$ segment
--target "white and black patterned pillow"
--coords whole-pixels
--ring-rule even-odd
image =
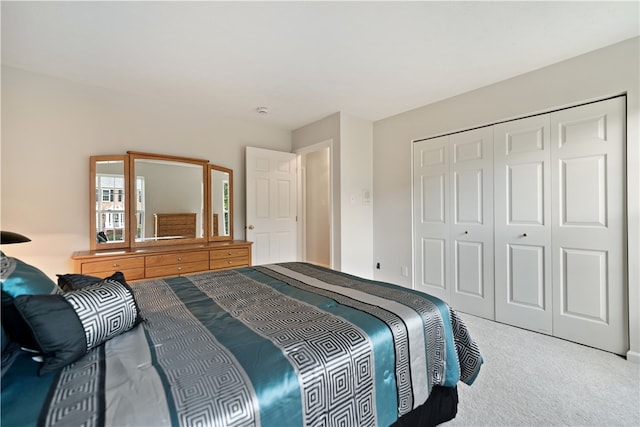
[[[16,308],[30,328],[42,352],[43,364],[40,368],[41,375],[61,368],[77,360],[89,351],[107,340],[132,328],[141,321],[139,309],[131,289],[125,282],[112,279],[106,279],[78,290],[58,295],[25,295],[16,297],[14,303]]]
[[[76,291],[65,293],[64,297],[72,306],[82,324],[85,334],[87,351],[101,344],[110,338],[132,328],[138,320],[138,310],[131,290],[115,280],[108,279]]]

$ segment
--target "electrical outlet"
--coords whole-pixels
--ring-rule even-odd
[[[376,265],[376,269],[380,270],[381,266],[380,268],[380,262],[377,262]]]

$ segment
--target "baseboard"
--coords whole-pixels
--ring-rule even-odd
[[[638,352],[632,351],[628,351],[626,355],[627,361],[628,361],[635,363],[640,364],[640,353]]]

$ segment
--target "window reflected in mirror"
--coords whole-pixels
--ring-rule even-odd
[[[93,190],[93,215],[91,220],[92,244],[93,248],[116,247],[121,247],[128,244],[126,224],[127,224],[127,181],[126,177],[128,169],[124,156],[93,156],[91,160],[91,186]]]
[[[232,170],[218,166],[209,165],[210,177],[210,188],[211,192],[210,197],[210,229],[211,231],[210,240],[231,240],[233,233],[233,216],[232,212],[233,198]]]

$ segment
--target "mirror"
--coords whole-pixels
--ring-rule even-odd
[[[132,193],[130,211],[130,229],[132,246],[152,246],[156,245],[200,242],[204,240],[208,229],[208,224],[205,220],[206,204],[205,192],[208,188],[207,175],[207,161],[203,160],[169,156],[163,156],[144,153],[129,152],[130,166],[130,184]]]
[[[210,191],[209,208],[209,228],[210,232],[209,241],[228,240],[233,240],[233,174],[232,170],[219,166],[209,165],[209,185]]]
[[[91,250],[128,247],[130,242],[126,227],[127,223],[127,179],[129,167],[126,156],[120,155],[112,156],[91,156],[90,161],[90,175],[91,207],[90,226]]]
[[[97,250],[198,243],[233,240],[233,170],[224,167],[209,164],[207,160],[129,151],[124,155],[91,156],[90,161],[90,250]]]

